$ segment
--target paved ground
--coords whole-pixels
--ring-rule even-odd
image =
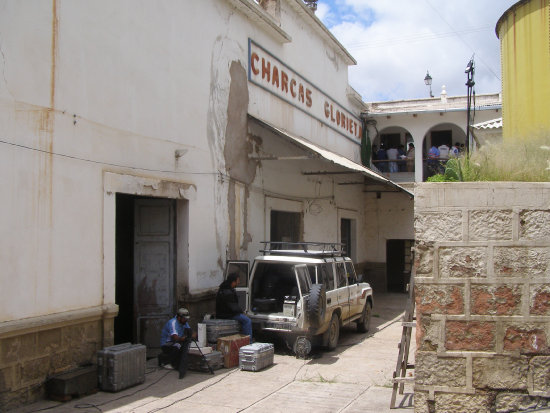
[[[145,383],[116,393],[99,392],[89,396],[63,403],[45,400],[15,411],[23,413],[42,411],[63,412],[133,412],[140,413],[193,411],[198,412],[270,412],[363,412],[413,412],[412,389],[406,386],[404,395],[398,395],[396,403],[402,407],[393,410],[389,409],[392,390],[392,376],[396,365],[402,330],[400,322],[407,299],[406,294],[387,294],[376,296],[370,333],[357,334],[354,327],[345,327],[341,332],[339,347],[333,352],[320,351],[311,359],[303,360],[287,354],[281,349],[276,350],[274,365],[259,372],[241,371],[237,368],[216,370],[215,375],[194,372],[190,372],[180,381],[177,372],[171,369],[157,368],[155,360],[149,360]],[[411,348],[411,363],[414,352],[414,342]]]

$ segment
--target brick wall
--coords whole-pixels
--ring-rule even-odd
[[[83,365],[96,362],[97,351],[105,346],[113,344],[114,322],[114,314],[99,314],[81,319],[61,320],[48,320],[47,316],[41,318],[46,320],[34,323],[28,321],[29,327],[24,327],[24,321],[16,323],[17,327],[16,331],[11,331],[7,328],[3,328],[0,332],[0,411],[8,410],[41,399],[45,394],[45,385],[47,378],[55,374],[71,370]]]
[[[415,363],[415,412],[510,412],[545,406],[550,398],[550,183],[502,183],[419,183],[415,192],[416,275],[417,347]]]

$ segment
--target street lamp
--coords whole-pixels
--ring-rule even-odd
[[[427,73],[424,79],[425,84],[428,86],[429,86],[430,97],[433,98],[434,96],[433,97],[431,86],[432,82],[432,78],[429,74],[429,71],[427,71]]]

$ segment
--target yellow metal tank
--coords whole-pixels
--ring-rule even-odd
[[[496,33],[500,40],[501,50],[503,115],[503,138],[528,140],[546,135],[550,139],[550,0],[521,0],[508,9],[497,22]]]

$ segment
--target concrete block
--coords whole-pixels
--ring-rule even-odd
[[[439,261],[438,265],[440,278],[479,278],[487,276],[487,247],[443,247],[438,250],[439,254]]]
[[[471,394],[447,393],[436,393],[435,398],[435,411],[438,413],[454,413],[458,412],[465,413],[490,413],[492,408],[491,403],[491,395],[487,393]]]
[[[433,268],[434,247],[433,243],[421,242],[417,242],[415,246],[415,257],[414,255],[416,274],[419,276],[429,275],[429,276],[433,275],[434,267]]]
[[[34,333],[2,339],[0,343],[0,365],[7,365],[18,361],[24,358],[31,358],[35,356],[37,351],[37,347],[36,334]]]
[[[416,311],[420,314],[447,314],[451,315],[463,314],[464,310],[464,287],[453,285],[440,285],[419,284],[415,285]]]
[[[495,347],[496,326],[494,322],[460,321],[447,321],[445,328],[445,349],[450,350],[477,351],[494,351]]]
[[[422,385],[434,385],[443,386],[462,387],[466,386],[466,358],[439,358],[435,352],[418,351],[415,356],[415,383]]]
[[[546,325],[539,323],[533,323],[531,324],[513,324],[506,327],[503,343],[504,350],[509,351],[519,351],[523,354],[528,353],[539,353],[548,351]]]
[[[433,404],[433,402],[430,402],[428,398],[429,398],[428,392],[416,390],[414,392],[414,413],[429,413],[434,410],[430,408],[430,404]]]
[[[530,298],[529,302],[530,312],[531,315],[550,315],[550,285],[546,284],[542,284],[540,285],[530,285]]]
[[[462,212],[451,210],[447,212],[435,212],[415,213],[414,226],[417,241],[458,241],[462,240]]]
[[[546,407],[548,405],[548,401],[541,397],[518,393],[500,393],[496,396],[495,403],[495,413],[506,413],[539,409]]]
[[[441,322],[432,320],[429,315],[423,315],[418,312],[417,316],[416,341],[418,350],[421,351],[437,351],[439,344],[440,331],[441,327]]]
[[[475,358],[473,361],[473,384],[474,388],[492,389],[527,390],[527,383],[529,364],[529,359],[525,357],[514,358],[505,356],[497,356],[490,358]]]
[[[522,285],[473,285],[470,292],[471,302],[471,313],[477,315],[520,315],[521,311]]]
[[[550,240],[550,210],[524,210],[519,213],[519,234],[520,240]]]
[[[531,391],[550,393],[550,356],[535,356],[530,360],[529,367],[529,374],[531,379],[530,381],[533,387]]]
[[[23,363],[21,367],[21,382],[22,386],[44,382],[46,378],[50,371],[50,360],[48,356],[43,357],[29,360]]]
[[[494,247],[494,273],[498,276],[539,276],[548,274],[550,262],[550,249],[543,247]]]
[[[474,241],[495,240],[512,240],[512,210],[496,209],[498,210],[475,210],[469,211],[469,222],[468,227],[469,239]]]

